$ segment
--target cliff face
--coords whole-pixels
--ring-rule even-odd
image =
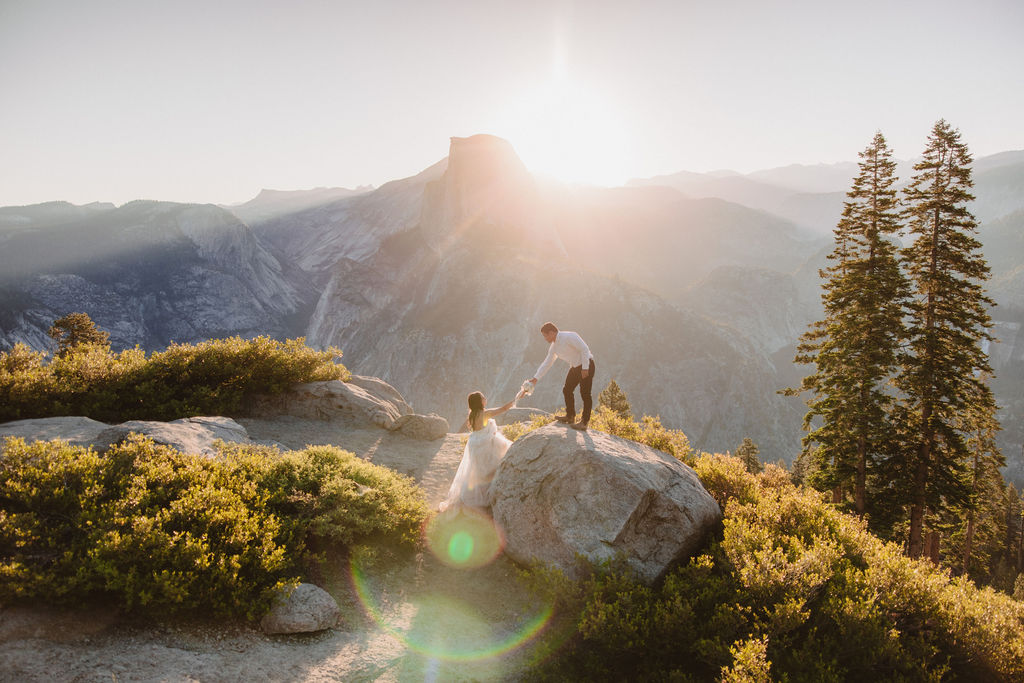
[[[117,209],[72,218],[56,225],[31,218],[5,234],[0,259],[0,294],[3,298],[0,344],[7,348],[20,341],[38,348],[50,343],[45,333],[54,319],[70,312],[86,311],[102,329],[109,331],[114,348],[128,348],[138,344],[151,349],[165,346],[171,341],[189,342],[235,334],[284,336],[298,332],[292,319],[313,296],[286,278],[286,267],[263,247],[244,224],[218,207],[137,201]]]
[[[280,254],[283,261],[293,263],[311,278],[321,290],[326,274],[336,263],[345,259],[361,261],[372,257],[386,238],[416,226],[420,222],[425,186],[444,172],[448,162],[442,161],[412,177],[388,183],[376,190],[355,196],[345,197],[265,220],[255,220],[251,225],[254,234]]]

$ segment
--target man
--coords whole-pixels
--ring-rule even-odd
[[[570,367],[565,380],[563,391],[567,415],[556,417],[557,421],[565,423],[578,430],[586,430],[590,419],[592,408],[592,398],[591,393],[595,368],[594,360],[589,348],[577,333],[569,331],[560,331],[552,322],[546,322],[540,330],[544,338],[550,345],[546,358],[530,381],[535,385],[549,370],[557,357],[567,362]],[[574,392],[579,385],[583,406],[583,411],[579,422],[575,422],[575,405]]]

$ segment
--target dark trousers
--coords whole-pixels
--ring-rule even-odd
[[[592,409],[592,387],[595,369],[594,362],[592,358],[589,363],[589,372],[586,378],[582,378],[582,366],[571,367],[566,376],[563,391],[567,417],[571,420],[575,418],[575,400],[574,393],[577,386],[579,386],[583,405],[583,410],[580,421],[586,425],[589,421]]]

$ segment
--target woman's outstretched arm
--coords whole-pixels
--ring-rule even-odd
[[[514,406],[516,401],[523,396],[525,392],[521,390],[514,399],[501,407],[484,411],[483,415],[485,420],[491,418],[496,417],[506,412]]]

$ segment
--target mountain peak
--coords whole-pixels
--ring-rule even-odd
[[[493,181],[504,182],[511,180],[519,181],[524,177],[529,177],[529,173],[510,143],[499,137],[486,134],[479,134],[468,137],[450,137],[448,170],[452,177],[460,180],[472,177],[476,183]]]
[[[466,226],[470,223],[498,225],[502,224],[525,227],[532,222],[533,203],[536,199],[536,183],[509,142],[493,135],[480,134],[469,137],[452,137],[445,177],[445,211],[452,224]]]

